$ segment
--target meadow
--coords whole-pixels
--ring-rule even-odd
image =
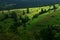
[[[40,7],[30,8],[16,9],[8,10],[4,10],[0,11],[0,40],[59,40],[60,38],[60,5],[58,4],[54,5],[46,6]]]

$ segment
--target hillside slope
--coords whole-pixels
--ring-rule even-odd
[[[47,25],[54,26],[60,26],[60,10],[58,10],[54,11],[48,12],[39,16],[38,18],[31,22],[31,26],[37,27],[36,26],[44,25],[47,26],[45,25],[49,26]]]

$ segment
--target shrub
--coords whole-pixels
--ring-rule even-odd
[[[58,8],[54,5],[53,4],[53,9],[57,9]]]
[[[25,11],[23,9],[23,15],[25,15]]]
[[[13,21],[17,21],[17,13],[13,11],[12,10],[11,17],[12,18],[15,20]]]
[[[39,15],[40,14],[36,14],[31,18],[33,19],[38,17]]]
[[[9,18],[8,14],[2,14],[4,15],[0,20],[0,21],[4,21],[5,19]]]
[[[26,27],[26,23],[30,20],[27,15],[26,17],[25,15],[25,18],[22,18],[22,24],[25,28]]]
[[[39,11],[39,14],[43,14],[44,10],[42,8],[40,13]]]
[[[18,33],[17,30],[17,29],[21,24],[18,20],[17,13],[13,11],[11,14],[11,18],[15,21],[12,22],[14,22],[11,26],[10,28],[12,32],[17,33]]]

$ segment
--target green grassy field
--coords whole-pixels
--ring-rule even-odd
[[[53,6],[51,5],[51,6],[44,6],[44,7],[35,7],[35,8],[29,8],[29,13],[27,13],[27,8],[24,8],[24,9],[12,9],[12,10],[3,10],[3,11],[0,11],[0,40],[42,40],[45,39],[45,40],[50,40],[46,38],[47,37],[51,38],[51,40],[53,39],[51,38],[54,35],[54,38],[53,38],[55,40],[57,39],[57,40],[60,40],[58,38],[60,33],[60,6],[58,4],[56,5],[57,9],[56,10],[55,9],[53,9]],[[49,26],[52,26],[57,29],[52,29],[52,27],[50,29]],[[42,10],[41,9],[43,9],[43,11],[46,11],[41,14],[41,12]],[[34,15],[37,15],[37,17],[33,18],[34,17]],[[27,20],[28,22],[25,21]],[[50,10],[51,8],[52,10]],[[43,34],[44,36],[42,36]],[[49,37],[51,35],[51,37]],[[23,14],[23,13],[25,13]],[[59,26],[57,27],[57,26]],[[54,33],[56,33],[54,34]],[[55,39],[55,38],[57,38]],[[38,15],[37,14],[38,14]],[[24,24],[25,24],[25,25]],[[48,30],[48,31],[47,31]],[[51,33],[51,34],[50,33]],[[52,34],[53,34],[53,35]]]

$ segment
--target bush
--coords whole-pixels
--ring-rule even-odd
[[[25,18],[22,18],[22,24],[25,28],[26,27],[26,23],[30,20],[27,15],[26,17],[25,15]]]
[[[14,22],[11,26],[10,28],[12,32],[17,33],[17,29],[21,24],[18,20],[17,13],[13,11],[11,14],[11,18],[15,21],[12,22]]]
[[[53,4],[53,9],[57,9],[58,8],[54,5]]]
[[[38,17],[39,15],[40,14],[36,14],[31,18],[33,19]]]
[[[39,11],[39,15],[44,13],[42,12],[44,11],[42,8],[40,13]]]
[[[13,11],[12,10],[11,17],[12,18],[15,20],[13,21],[17,21],[17,13]]]
[[[23,15],[25,15],[25,11],[23,11]]]
[[[4,15],[3,18],[0,19],[0,21],[4,21],[5,19],[9,18],[8,14],[2,14]]]
[[[39,15],[47,12],[45,8],[44,11],[42,8],[40,13],[39,11]]]

